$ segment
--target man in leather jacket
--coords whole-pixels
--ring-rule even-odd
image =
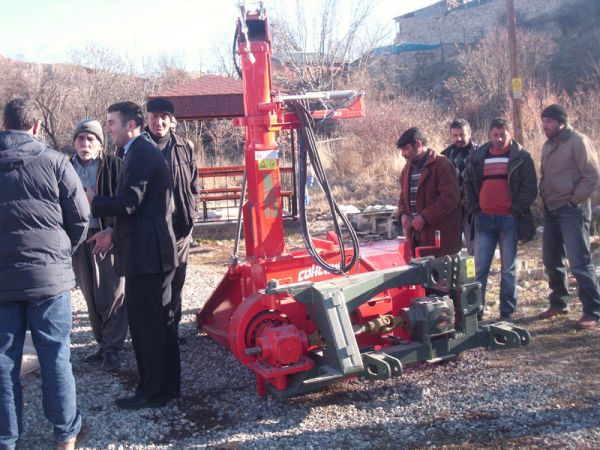
[[[174,211],[172,217],[173,228],[177,244],[177,254],[179,262],[171,285],[173,306],[176,328],[180,322],[182,313],[182,292],[186,276],[188,255],[192,238],[192,233],[196,212],[196,204],[198,172],[193,144],[172,130],[175,122],[173,105],[169,100],[157,98],[147,101],[147,132],[164,156],[172,176],[173,186]]]

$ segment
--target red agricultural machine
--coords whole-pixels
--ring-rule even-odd
[[[237,25],[237,43],[244,89],[245,117],[236,119],[237,125],[246,127],[245,160],[246,197],[243,204],[243,216],[246,257],[244,263],[233,260],[221,282],[197,316],[199,327],[215,340],[232,351],[236,358],[256,374],[258,396],[266,395],[268,382],[276,394],[284,397],[313,391],[348,378],[385,379],[402,375],[404,364],[419,361],[439,361],[454,358],[464,350],[482,346],[490,349],[511,348],[530,343],[528,331],[503,322],[487,324],[478,323],[477,314],[482,309],[481,288],[475,281],[474,260],[456,255],[435,259],[428,257],[411,259],[411,249],[403,238],[360,245],[349,223],[329,193],[329,185],[318,159],[312,126],[315,120],[334,120],[364,116],[363,96],[350,91],[321,92],[298,95],[281,95],[271,91],[271,46],[265,10],[261,7],[254,11],[243,11]],[[286,129],[298,129],[298,185],[300,217],[306,249],[292,252],[287,250],[284,242],[277,133]],[[308,159],[318,180],[327,196],[336,232],[329,232],[326,239],[311,239],[303,199]],[[352,247],[348,249],[338,219],[342,220]],[[317,111],[310,108],[316,101],[320,106]]]

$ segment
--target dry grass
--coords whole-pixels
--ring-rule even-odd
[[[357,202],[357,207],[378,203],[396,203],[399,192],[398,181],[404,162],[395,146],[398,136],[406,129],[412,126],[418,126],[426,132],[429,140],[428,146],[439,153],[449,144],[449,124],[454,117],[453,111],[447,110],[432,102],[400,97],[391,102],[372,103],[366,118],[345,121],[340,131],[343,138],[323,151],[331,162],[328,172],[331,184],[339,188],[337,197],[343,202]],[[544,107],[554,103],[562,103],[567,109],[573,126],[588,135],[599,150],[600,146],[600,83],[580,89],[570,96],[547,85],[531,85],[522,103],[522,120],[524,135],[523,145],[531,154],[539,174],[541,159],[541,149],[546,139],[541,128],[540,114]],[[473,130],[474,140],[480,143],[488,142],[488,122]]]

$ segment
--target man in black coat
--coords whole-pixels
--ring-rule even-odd
[[[518,242],[531,240],[535,234],[535,226],[530,207],[537,196],[537,179],[533,160],[530,154],[516,141],[512,139],[509,122],[501,117],[491,120],[489,135],[491,140],[480,147],[470,156],[464,182],[466,211],[472,219],[475,232],[475,252],[476,278],[482,287],[483,302],[485,303],[487,281],[496,246],[499,247],[501,259],[500,301],[500,320],[511,321],[517,305],[517,286],[516,282]],[[482,318],[483,310],[478,315]]]
[[[118,407],[129,409],[162,406],[179,394],[180,368],[179,349],[171,300],[171,283],[177,263],[176,246],[171,223],[172,205],[172,185],[169,170],[162,154],[142,130],[143,118],[140,107],[133,102],[122,102],[109,106],[107,116],[107,132],[112,138],[114,144],[124,148],[124,161],[115,197],[97,196],[92,192],[88,191],[94,217],[115,217],[115,229],[101,231],[89,240],[95,243],[94,253],[106,252],[114,241],[115,264],[117,273],[126,277],[125,295],[130,332],[138,366],[140,379],[134,396],[116,400]]]
[[[182,290],[185,282],[188,257],[196,212],[196,202],[198,174],[193,144],[172,130],[175,124],[173,103],[168,100],[160,98],[148,100],[147,107],[147,131],[150,137],[162,152],[164,156],[172,176],[173,186],[174,210],[172,218],[173,228],[177,244],[177,250],[179,263],[172,282],[172,298],[176,325],[180,323],[182,312]]]
[[[466,173],[470,156],[476,152],[479,146],[471,140],[471,125],[464,119],[454,119],[450,125],[450,132],[452,144],[440,153],[452,161],[456,169],[458,178],[461,197],[461,213],[463,237],[468,254],[474,256],[474,231],[472,227],[464,205],[464,200],[465,196],[464,189],[464,180]]]

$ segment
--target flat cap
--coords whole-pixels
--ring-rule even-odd
[[[171,101],[163,98],[153,98],[147,102],[146,108],[147,112],[158,113],[167,113],[173,115],[174,113],[174,107]]]
[[[414,127],[408,129],[402,133],[396,144],[397,148],[401,148],[409,144],[413,144],[419,139],[423,145],[427,145],[427,139],[423,131],[418,128]]]

